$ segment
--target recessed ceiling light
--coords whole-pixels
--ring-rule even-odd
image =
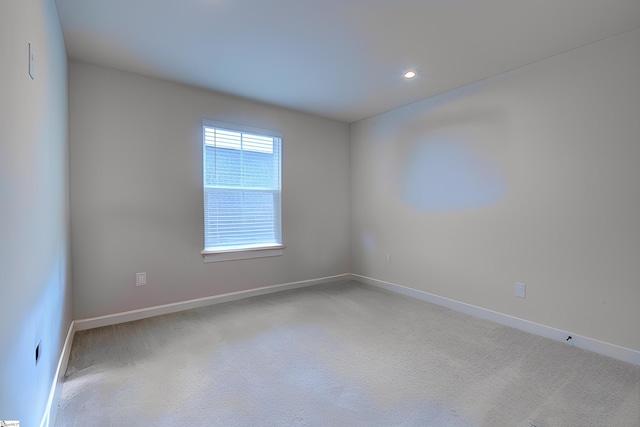
[[[411,79],[415,77],[416,76],[416,72],[412,70],[408,70],[410,71],[406,71],[403,75],[406,79]]]

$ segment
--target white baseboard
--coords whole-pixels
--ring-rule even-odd
[[[63,378],[66,372],[67,366],[69,359],[72,344],[75,331],[75,322],[72,321],[69,328],[63,347],[56,369],[44,414],[39,427],[49,427],[51,422],[55,422],[55,412],[53,417],[51,417],[51,411],[54,404],[56,392],[63,382]]]
[[[174,303],[124,312],[92,318],[79,320],[75,320],[75,327],[77,331],[90,329],[138,320],[159,315],[172,313],[241,299],[265,294],[272,293],[319,284],[351,279],[351,274],[342,274],[338,275],[315,279],[275,285],[248,290]]]
[[[580,348],[611,357],[629,363],[640,365],[640,351],[630,349],[606,342],[572,333],[519,318],[461,302],[404,286],[355,274],[351,274],[352,279],[357,281],[393,292],[425,301],[476,317],[492,321],[496,323],[515,328],[530,333],[566,343],[567,336],[572,337],[568,344]]]

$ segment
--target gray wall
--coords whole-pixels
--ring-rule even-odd
[[[634,31],[351,125],[352,260],[354,273],[398,284],[640,351],[640,259],[640,30]],[[514,282],[526,282],[527,299],[514,298]]]
[[[67,60],[54,0],[3,0],[0,4],[0,300],[2,319],[0,323],[0,419],[17,419],[26,427],[40,425],[65,337],[71,322],[71,290],[69,266],[67,104]],[[28,45],[30,41],[35,49],[36,70],[35,81],[28,76]],[[39,341],[41,346],[40,362],[35,366],[35,347]]]
[[[70,65],[70,174],[74,295],[74,313],[76,320],[275,284],[314,279],[350,272],[349,189],[349,130],[346,124],[130,73],[72,61]],[[201,120],[206,118],[283,132],[283,238],[286,249],[282,257],[211,263],[204,264],[200,253],[203,247],[202,166]],[[146,272],[148,285],[135,288],[135,272]]]

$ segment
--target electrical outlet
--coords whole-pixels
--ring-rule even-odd
[[[390,254],[386,254],[386,263],[389,263],[387,264],[391,263],[391,256]]]
[[[522,283],[516,283],[515,286],[515,296],[518,297],[522,298],[526,298],[526,284]]]
[[[136,286],[143,286],[147,284],[146,272],[141,272],[143,273],[136,273]]]

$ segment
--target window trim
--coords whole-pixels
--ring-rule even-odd
[[[253,247],[244,246],[240,247],[214,251],[208,250],[203,250],[201,253],[205,263],[213,262],[237,260],[281,256],[284,252],[285,246],[281,244],[275,244],[271,245],[264,245]]]
[[[280,202],[278,207],[280,222],[276,224],[281,243],[275,243],[271,244],[267,243],[252,245],[244,245],[220,247],[215,249],[202,249],[201,254],[205,263],[260,258],[269,257],[282,256],[286,247],[283,243],[282,228],[282,154],[283,133],[267,129],[253,127],[231,123],[216,121],[207,119],[203,119],[201,124],[203,155],[203,175],[206,165],[206,160],[204,157],[204,150],[206,145],[204,127],[210,127],[237,132],[248,133],[273,137],[280,139]],[[203,183],[203,198],[206,191]]]

